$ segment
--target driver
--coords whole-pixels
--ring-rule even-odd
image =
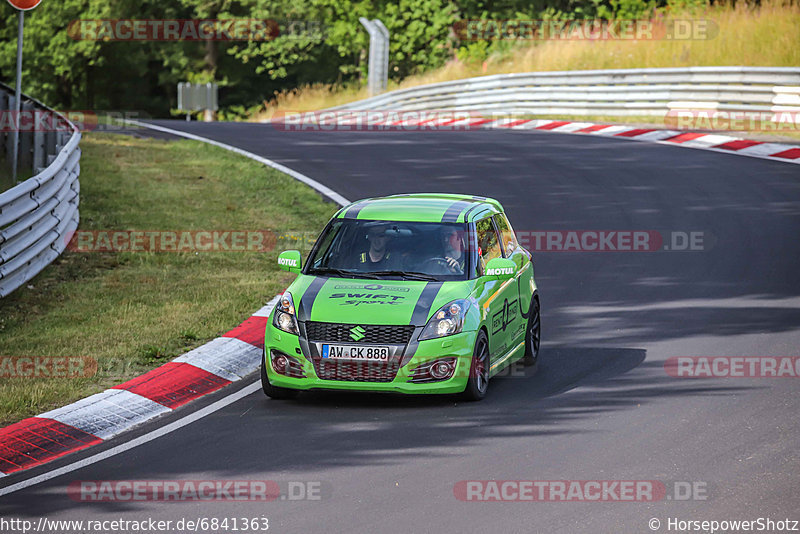
[[[392,253],[388,250],[387,245],[389,238],[387,234],[388,226],[382,225],[369,227],[366,237],[370,244],[369,250],[360,254],[357,260],[360,270],[369,271],[374,271],[393,270],[395,263]]]
[[[454,227],[449,227],[442,230],[442,238],[444,251],[443,255],[450,270],[454,273],[463,273],[465,264],[466,253],[465,251],[464,232]]]

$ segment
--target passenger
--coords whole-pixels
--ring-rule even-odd
[[[396,263],[391,251],[388,248],[389,237],[387,233],[388,226],[374,226],[369,228],[366,237],[370,244],[369,249],[358,256],[357,262],[360,270],[365,271],[375,271],[394,270]]]

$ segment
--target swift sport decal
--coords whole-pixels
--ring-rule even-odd
[[[395,305],[400,304],[407,298],[403,296],[392,295],[381,293],[361,293],[350,292],[346,293],[335,293],[330,295],[329,299],[337,299],[341,301],[339,305],[349,305],[356,306],[366,304],[376,304]]]
[[[401,292],[409,292],[409,288],[405,287],[400,287],[386,286],[378,284],[347,284],[345,285],[337,285],[333,287],[336,289],[361,290],[376,291]]]

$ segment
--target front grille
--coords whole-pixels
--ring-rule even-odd
[[[414,331],[414,326],[406,325],[364,325],[315,322],[308,321],[305,325],[309,341],[369,344],[389,344],[404,345],[409,342]],[[351,336],[351,329],[359,326],[364,330],[364,337],[356,341]]]
[[[399,362],[372,362],[325,360],[315,361],[315,369],[320,379],[342,381],[369,382],[389,382],[393,381],[399,369]]]

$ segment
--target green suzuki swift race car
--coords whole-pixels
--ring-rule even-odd
[[[271,398],[290,398],[302,390],[352,390],[423,394],[461,394],[472,401],[484,398],[490,378],[519,360],[530,366],[537,362],[540,344],[540,306],[530,253],[520,246],[498,200],[483,197],[442,194],[411,194],[361,200],[339,210],[319,236],[304,264],[299,250],[280,253],[277,264],[283,269],[300,274],[280,298],[267,323],[261,375],[264,393]]]

